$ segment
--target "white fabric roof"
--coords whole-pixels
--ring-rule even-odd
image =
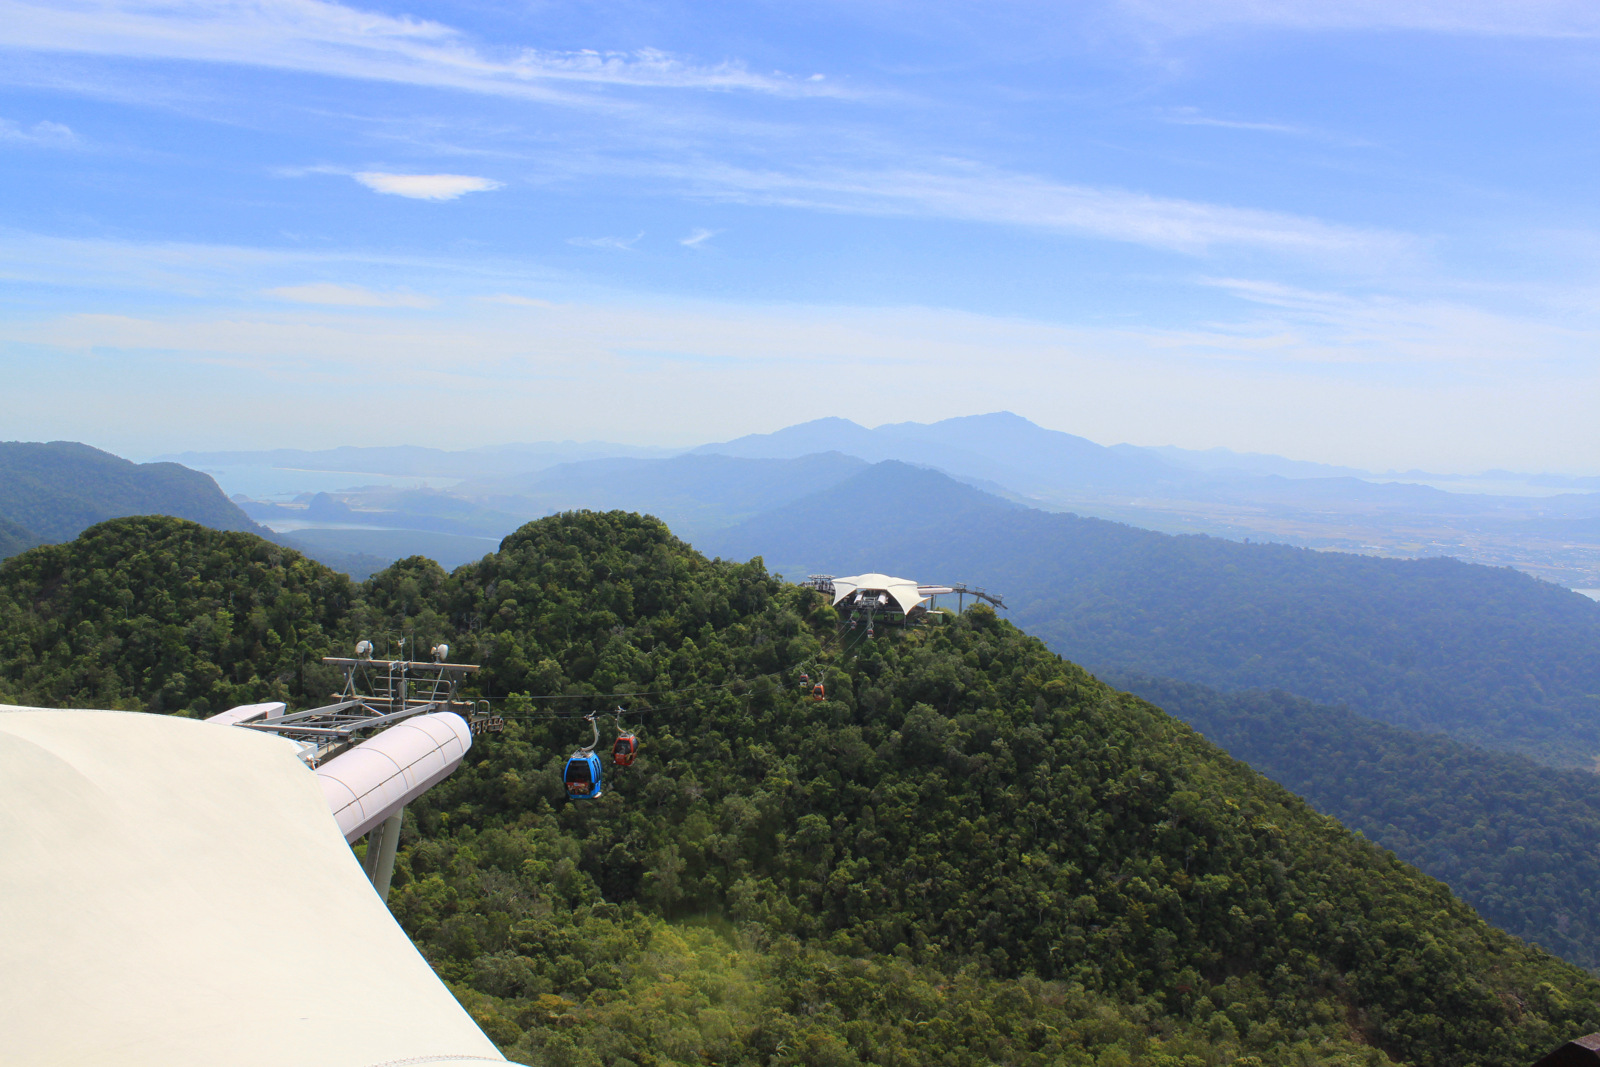
[[[918,603],[927,598],[920,594],[915,581],[874,573],[833,579],[834,601],[835,606],[857,590],[881,590],[894,599],[902,612],[909,613]]]
[[[0,708],[0,1051],[7,1067],[57,1067],[68,1064],[168,1067],[370,1067],[395,1061],[464,1066],[507,1062],[420,957],[363,875],[323,798],[316,775],[297,758],[294,743],[238,727],[139,713]]]

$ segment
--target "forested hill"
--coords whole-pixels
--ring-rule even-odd
[[[174,463],[137,464],[86,445],[72,442],[0,442],[0,559],[34,543],[69,541],[92,524],[114,517],[145,514],[169,515],[189,519],[220,530],[264,532],[230,501],[209,476]]]
[[[834,611],[817,595],[773,579],[759,563],[708,562],[647,517],[573,513],[528,524],[483,561],[447,575],[424,559],[404,561],[359,586],[269,543],[166,519],[117,520],[0,565],[0,678],[17,700],[216,709],[236,700],[326,693],[314,659],[362,636],[452,642],[454,657],[484,664],[480,682],[509,720],[507,733],[480,738],[468,763],[413,808],[390,902],[419,947],[513,1057],[540,1063],[1083,1063],[1174,1067],[1405,1063],[1522,1067],[1564,1039],[1600,1028],[1600,984],[1586,974],[1487,925],[1443,887],[1342,828],[1150,705],[1106,687],[985,609],[838,647]],[[623,703],[645,744],[634,767],[610,772],[606,796],[590,805],[563,800],[559,766],[583,732],[572,714]],[[801,664],[828,687],[822,704],[796,683]]]
[[[1600,778],[1588,771],[1554,770],[1513,754],[1491,752],[1438,736],[1407,731],[1279,692],[1222,693],[1202,686],[1131,674],[1111,674],[1107,680],[1156,703],[1250,765],[1454,889],[1491,922],[1593,970],[1600,969]]]
[[[0,516],[0,559],[5,559],[41,542],[32,532]]]
[[[130,708],[201,716],[243,703],[271,700],[320,703],[337,678],[319,662],[343,641],[357,594],[348,577],[251,533],[219,532],[182,520],[147,516],[114,520],[91,528],[70,543],[37,547],[0,564],[0,698],[47,707]]]
[[[737,558],[760,554],[788,575],[882,571],[929,582],[965,581],[1004,593],[1013,619],[1064,655],[1095,670],[1132,670],[1224,689],[1277,688],[1414,729],[1443,732],[1474,743],[1522,752],[1553,764],[1591,768],[1600,748],[1600,603],[1509,569],[1471,565],[1448,559],[1400,560],[1151,532],[1101,520],[1041,512],[1011,504],[931,471],[882,462],[834,488],[762,516],[704,542],[705,550]]]

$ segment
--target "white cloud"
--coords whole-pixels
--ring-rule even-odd
[[[0,0],[0,25],[5,25],[4,46],[21,49],[237,64],[571,102],[598,98],[564,94],[555,87],[616,86],[749,92],[793,96],[842,95],[828,83],[776,74],[759,75],[734,62],[702,66],[654,49],[618,52],[488,49],[477,46],[461,31],[436,21],[367,11],[321,0]]]
[[[313,283],[304,285],[275,287],[264,291],[267,295],[294,302],[318,305],[373,308],[386,307],[424,308],[434,306],[437,302],[429,297],[407,292],[378,292],[361,286],[330,283]]]
[[[705,195],[740,202],[799,207],[860,214],[928,216],[1024,227],[1114,240],[1197,254],[1216,246],[1238,246],[1312,257],[1396,256],[1410,250],[1416,239],[1404,234],[1339,225],[1297,215],[1158,196],[1120,189],[1077,185],[975,165],[954,164],[943,170],[847,171],[788,173],[715,166],[663,168],[663,172]]]
[[[702,228],[696,228],[687,236],[679,240],[679,244],[691,248],[697,248],[701,246],[712,237],[716,235],[719,231]]]
[[[610,250],[615,251],[631,251],[636,243],[643,237],[645,233],[641,232],[630,239],[613,236],[589,237],[575,237],[567,239],[567,243],[575,246]]]
[[[416,199],[435,200],[452,200],[470,192],[494,190],[503,187],[503,182],[481,177],[451,174],[401,174],[369,171],[352,174],[355,180],[377,192]]]
[[[1139,19],[1177,33],[1190,33],[1226,25],[1255,25],[1311,31],[1336,30],[1407,30],[1472,35],[1518,37],[1591,37],[1600,35],[1600,6],[1586,0],[1333,0],[1120,0],[1121,9]]]
[[[79,143],[78,138],[68,126],[50,121],[40,121],[28,127],[9,119],[0,119],[0,143],[18,143],[46,147],[69,147]]]

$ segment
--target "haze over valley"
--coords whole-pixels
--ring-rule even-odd
[[[570,443],[530,444],[454,452],[416,448],[348,448],[311,452],[177,453],[162,457],[208,472],[256,520],[311,545],[393,559],[417,551],[453,565],[481,555],[485,545],[472,539],[497,539],[527,519],[575,507],[640,509],[662,516],[691,541],[854,473],[849,460],[875,462],[890,459],[931,467],[974,486],[1034,507],[1114,519],[1147,529],[1259,540],[1398,558],[1449,557],[1495,566],[1512,566],[1570,588],[1600,590],[1600,479],[1554,474],[1370,472],[1265,455],[1116,445],[1110,448],[1003,413],[866,429],[845,419],[824,419],[765,434],[681,450]]]

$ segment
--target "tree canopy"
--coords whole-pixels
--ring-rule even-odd
[[[509,1053],[547,1063],[1068,1063],[1180,1065],[1298,1063],[1525,1064],[1568,1037],[1600,1028],[1600,982],[1490,926],[1439,884],[1342,827],[1143,700],[1107,687],[982,607],[920,627],[839,634],[822,597],[771,577],[760,562],[707,561],[646,516],[573,512],[528,524],[482,561],[448,574],[424,559],[405,560],[356,588],[274,546],[169,520],[124,520],[0,565],[0,620],[8,636],[0,676],[21,695],[115,692],[124,703],[167,707],[157,662],[189,655],[239,679],[239,656],[263,688],[301,686],[298,659],[272,648],[344,648],[358,637],[452,643],[454,657],[484,664],[479,685],[509,720],[506,733],[479,740],[463,767],[411,808],[390,904],[421,950]],[[560,764],[581,736],[577,713],[625,705],[645,744],[634,767],[610,771],[606,796],[586,805],[563,798]],[[212,644],[177,622],[233,592],[264,612],[249,644]],[[124,635],[147,600],[167,650],[147,655]],[[106,689],[73,678],[74,646],[95,653]],[[198,714],[245,695],[217,684],[182,706]],[[797,684],[801,667],[826,681],[821,704]]]
[[[1221,693],[1197,685],[1116,673],[1107,679],[1156,703],[1250,765],[1423,870],[1445,882],[1495,924],[1594,971],[1600,963],[1600,779],[1590,772],[1554,770],[1513,754],[1486,751],[1436,735],[1411,732],[1278,692]]]

